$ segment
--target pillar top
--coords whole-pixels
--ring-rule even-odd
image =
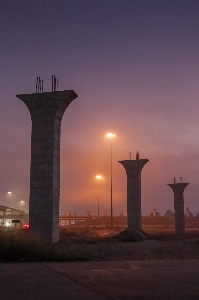
[[[39,93],[27,94],[22,94],[16,95],[16,97],[23,101],[28,108],[30,113],[33,118],[33,116],[41,115],[42,112],[44,116],[48,114],[54,116],[59,109],[60,113],[60,117],[61,119],[64,113],[64,112],[71,102],[79,96],[72,90],[66,90],[62,91],[44,92]]]
[[[168,184],[172,189],[172,190],[177,192],[178,191],[183,191],[185,188],[189,183],[181,183],[183,182],[179,183]]]
[[[127,172],[131,172],[129,173],[136,171],[141,171],[144,166],[149,160],[147,159],[139,159],[135,160],[127,160],[117,161],[122,164],[126,171]]]
[[[120,163],[125,167],[126,166],[133,168],[137,168],[142,167],[150,160],[146,159],[139,159],[137,160],[127,160],[117,161]]]
[[[72,90],[66,90],[62,91],[44,92],[39,93],[25,94],[19,94],[15,96],[24,102],[25,102],[40,100],[44,101],[42,100],[50,99],[62,101],[66,100],[69,97],[73,98],[73,100],[79,96]]]

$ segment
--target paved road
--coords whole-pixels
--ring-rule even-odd
[[[60,300],[64,299],[71,300],[103,300],[108,299],[117,300],[152,299],[165,300],[175,299],[184,300],[199,299],[199,260],[170,260],[166,261],[126,261],[104,262],[89,262],[67,263],[0,263],[0,299],[3,300]]]

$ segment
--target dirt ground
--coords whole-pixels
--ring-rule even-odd
[[[91,260],[96,261],[132,260],[150,260],[161,259],[165,260],[170,259],[199,259],[199,228],[187,228],[185,236],[175,237],[174,228],[144,228],[144,231],[151,236],[149,240],[137,242],[119,242],[115,236],[123,229],[118,227],[113,229],[107,228],[82,228],[70,227],[72,228],[62,229],[60,242],[56,247],[68,252],[80,251],[86,253]]]

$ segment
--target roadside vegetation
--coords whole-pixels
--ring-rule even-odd
[[[30,235],[29,232],[24,232],[19,230],[17,231],[0,231],[0,262],[40,262],[49,261],[64,262],[81,261],[90,260],[89,255],[84,249],[78,249],[78,252],[71,249],[67,250],[66,248],[63,252],[57,245],[50,245],[40,238]]]
[[[199,259],[199,231],[198,227],[192,228],[186,228],[186,234],[183,236],[176,236],[174,227],[164,228],[166,227],[144,227],[144,232],[148,234],[149,238],[145,240],[133,242],[128,240],[121,241],[118,237],[125,227],[114,226],[114,228],[107,226],[71,226],[60,227],[60,242],[54,245],[50,245],[40,238],[32,235],[27,231],[18,230],[14,231],[0,231],[0,262],[62,262],[85,261],[102,261],[125,260],[138,260],[169,259]]]

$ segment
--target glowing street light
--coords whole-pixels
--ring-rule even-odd
[[[98,218],[99,216],[99,183],[102,178],[102,176],[101,175],[97,175],[95,176],[98,181]]]
[[[5,196],[6,206],[11,206],[11,200],[13,200],[12,197],[13,199],[13,195],[11,191],[8,191],[6,197]]]
[[[109,138],[111,142],[111,148],[110,163],[110,167],[111,171],[110,169],[111,175],[111,185],[110,189],[111,205],[111,228],[113,225],[113,208],[112,193],[112,140],[115,136],[115,134],[114,133],[110,133],[110,132],[106,134],[107,138]]]
[[[111,133],[107,133],[106,137],[107,135],[107,137],[113,139],[111,138],[115,137],[115,134]]]

